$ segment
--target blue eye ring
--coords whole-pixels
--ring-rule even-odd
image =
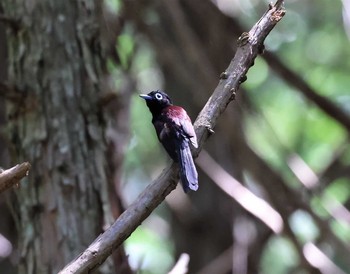
[[[157,100],[162,100],[163,98],[162,94],[158,93],[157,94],[156,92],[155,97]]]

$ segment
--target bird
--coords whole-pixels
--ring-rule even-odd
[[[156,131],[159,140],[173,161],[178,163],[180,168],[180,177],[184,192],[187,193],[191,190],[194,191],[198,191],[198,174],[191,154],[190,144],[197,149],[198,146],[196,134],[190,118],[185,110],[181,107],[172,104],[172,100],[170,98],[164,91],[156,90],[146,94],[140,94],[139,96],[144,99],[152,115],[152,122]]]

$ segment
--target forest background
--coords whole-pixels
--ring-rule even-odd
[[[193,121],[209,98],[235,53],[238,38],[255,24],[268,8],[268,1],[248,0],[187,1],[183,0],[155,1],[24,1],[2,0],[0,5],[0,166],[5,169],[27,160],[33,165],[29,174],[18,187],[0,194],[0,273],[56,273],[88,247],[90,243],[112,223],[162,171],[170,162],[155,135],[148,109],[137,94],[163,88],[176,103],[187,110]],[[198,192],[185,195],[179,186],[95,273],[168,273],[179,259],[189,258],[189,273],[350,273],[349,251],[350,231],[350,156],[348,135],[350,128],[350,61],[350,1],[294,0],[285,2],[286,14],[266,39],[264,53],[256,59],[233,102],[229,104],[196,161],[200,179]]]

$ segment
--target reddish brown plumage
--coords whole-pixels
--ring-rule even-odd
[[[197,139],[191,120],[184,109],[181,107],[172,105],[171,100],[168,95],[160,91],[154,91],[146,95],[139,95],[145,99],[148,106],[152,114],[152,122],[156,130],[158,138],[172,159],[180,164],[181,178],[185,192],[186,192],[190,189],[194,191],[198,189],[198,175],[193,161],[189,144],[190,143],[195,147],[197,147]]]

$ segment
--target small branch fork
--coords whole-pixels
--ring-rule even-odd
[[[283,6],[283,1],[279,0],[274,5],[270,5],[268,10],[249,32],[242,35],[238,42],[238,47],[235,55],[225,73],[225,77],[221,77],[220,81],[212,95],[202,110],[194,124],[199,143],[199,147],[194,153],[195,158],[196,157],[215,126],[219,117],[224,111],[229,103],[234,99],[234,95],[238,89],[248,70],[252,65],[254,60],[262,49],[264,40],[277,23],[281,20],[285,13]],[[178,181],[178,168],[176,164],[172,164],[171,166],[167,167],[157,179],[143,191],[140,195],[110,227],[102,234],[82,253],[73,261],[60,271],[59,274],[78,273],[86,273],[102,264],[113,251],[126,240],[129,236],[152,212],[176,186]]]
[[[9,169],[5,170],[3,170],[0,174],[0,193],[1,193],[15,185],[17,185],[21,179],[28,175],[31,165],[27,162],[23,162],[25,163],[19,164]]]

